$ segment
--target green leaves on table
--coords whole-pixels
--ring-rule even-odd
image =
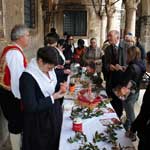
[[[79,147],[79,150],[100,150],[97,145],[91,143],[87,143]]]
[[[79,106],[74,109],[72,109],[71,115],[71,119],[73,119],[77,117],[79,117],[83,119],[89,119],[87,118],[97,117],[104,114],[103,111],[98,108],[96,108],[93,110],[92,110],[88,108],[84,108]]]
[[[122,129],[122,126],[118,124],[109,124],[108,126],[107,124],[107,129],[105,130],[105,134],[103,133],[98,133],[98,131],[96,131],[94,136],[93,137],[93,143],[102,142],[100,141],[111,143],[113,146],[114,148],[117,144],[117,138],[118,140],[116,130],[121,129]]]
[[[71,137],[67,139],[69,143],[72,143],[81,141],[83,143],[87,142],[87,138],[85,134],[81,132],[75,132],[75,136],[73,137]]]
[[[124,149],[127,147],[122,147],[119,145],[118,147],[117,141],[117,137],[116,130],[122,129],[122,126],[119,124],[110,124],[107,126],[107,130],[106,128],[105,133],[98,133],[98,131],[96,131],[93,137],[93,143],[90,142],[89,143],[85,134],[81,132],[75,132],[75,136],[73,137],[68,138],[68,142],[72,144],[73,143],[77,142],[81,144],[80,145],[79,150],[106,150],[106,148],[99,149],[97,145],[95,144],[102,141],[104,142],[111,143],[112,145],[112,150],[119,150]]]
[[[107,141],[107,139],[106,135],[103,134],[105,133],[98,133],[98,131],[96,131],[94,136],[93,139],[93,143],[99,142],[102,141]]]
[[[117,139],[117,133],[115,131],[119,129],[123,129],[121,128],[123,127],[118,124],[109,124],[107,127],[107,128],[105,132],[107,133],[108,139],[108,143],[112,143],[114,145],[118,144],[116,143]]]

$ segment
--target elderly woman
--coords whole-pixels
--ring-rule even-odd
[[[123,74],[122,80],[120,85],[121,87],[121,92],[126,95],[127,95],[126,99],[123,102],[123,106],[124,106],[127,118],[127,119],[124,125],[126,130],[130,130],[131,125],[134,120],[135,120],[134,105],[135,103],[138,99],[140,87],[140,83],[145,72],[146,71],[145,66],[142,60],[141,59],[141,54],[139,48],[135,47],[137,46],[132,46],[127,49],[127,62],[128,66],[124,73]]]
[[[37,53],[37,58],[32,59],[27,68],[23,73],[20,79],[20,91],[24,109],[24,117],[23,140],[23,150],[51,150],[49,149],[58,150],[60,132],[61,128],[62,118],[62,113],[61,106],[58,100],[64,96],[64,91],[65,85],[62,83],[60,83],[62,88],[61,88],[55,92],[57,86],[55,85],[58,85],[56,75],[54,69],[55,65],[57,65],[57,53],[55,48],[49,47],[43,47],[45,48],[40,48]]]

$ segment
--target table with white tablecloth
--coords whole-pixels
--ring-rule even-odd
[[[69,143],[68,140],[69,137],[73,137],[75,134],[75,133],[72,129],[72,120],[70,117],[72,106],[74,106],[75,105],[73,100],[65,100],[64,103],[64,108],[63,121],[61,133],[60,140],[59,150],[78,150],[80,146],[81,143],[79,142]],[[111,118],[115,118],[118,119],[118,118],[115,112],[106,112],[104,107],[104,114],[99,116],[100,117],[94,117],[87,119],[83,119],[82,122],[83,120],[82,126],[83,124],[83,132],[87,137],[88,142],[90,142],[92,143],[93,136],[95,133],[97,131],[101,133],[102,133],[106,130],[106,126],[102,124],[100,120],[111,120]],[[134,148],[132,143],[130,139],[125,136],[125,130],[123,127],[122,129],[116,130],[117,136],[117,143],[121,145],[121,147],[124,147],[124,149],[133,150]],[[112,150],[112,144],[102,141],[97,143],[96,144],[100,150],[104,148],[107,150]],[[112,108],[112,107],[110,103],[108,103],[107,106],[107,108]]]

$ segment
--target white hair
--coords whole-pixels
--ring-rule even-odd
[[[27,27],[24,25],[20,25],[22,24],[18,25],[15,25],[12,30],[11,33],[11,39],[12,41],[16,41],[18,39],[22,36],[24,36],[27,31],[29,31]]]

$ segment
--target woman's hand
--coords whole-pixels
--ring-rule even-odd
[[[66,60],[65,62],[66,64],[70,64],[71,62],[71,60]]]
[[[64,97],[65,94],[67,90],[68,86],[67,87],[67,82],[63,82],[65,83],[60,83],[60,90],[52,95],[54,99],[54,100],[59,99],[63,97]]]
[[[123,67],[121,65],[117,64],[115,66],[115,70],[118,71],[120,70],[123,71]]]
[[[72,74],[71,70],[69,69],[65,69],[64,72],[64,74],[68,74],[68,75]]]
[[[54,100],[59,99],[63,97],[64,97],[65,93],[62,93],[59,89],[59,91],[55,93],[52,95],[54,99]]]
[[[64,69],[64,66],[62,65],[58,65],[54,68],[59,69]]]
[[[59,89],[60,93],[66,93],[68,87],[67,82],[63,82],[65,83],[60,83],[60,91]]]

